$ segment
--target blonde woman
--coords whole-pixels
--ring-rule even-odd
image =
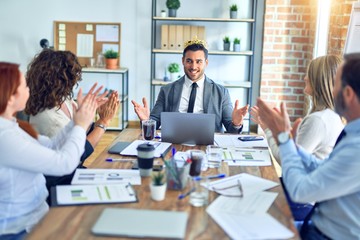
[[[332,55],[319,57],[311,61],[308,67],[307,73],[304,79],[305,83],[304,93],[310,97],[312,105],[308,114],[303,120],[299,119],[296,120],[293,127],[292,132],[293,137],[298,145],[302,147],[307,151],[322,159],[329,155],[332,150],[336,140],[344,126],[339,115],[334,112],[333,89],[336,70],[342,60],[339,57]],[[281,161],[279,157],[279,150],[277,144],[268,127],[258,118],[258,108],[255,106],[251,108],[250,113],[254,122],[258,123],[265,133],[268,140],[271,151],[277,161],[281,166]]]
[[[297,119],[293,125],[292,134],[296,143],[308,152],[314,154],[318,159],[323,159],[331,153],[337,139],[344,126],[339,115],[334,112],[333,88],[337,69],[341,62],[339,57],[332,55],[327,55],[315,59],[311,61],[308,67],[307,73],[304,79],[305,83],[304,93],[310,97],[312,105],[308,115],[303,119]],[[259,124],[265,132],[271,150],[277,162],[281,165],[281,160],[279,157],[279,148],[270,130],[259,117],[258,106],[251,107],[252,120]],[[302,221],[313,207],[313,203],[307,203],[303,204],[293,202],[290,198],[284,185],[283,185],[286,196],[295,221]]]

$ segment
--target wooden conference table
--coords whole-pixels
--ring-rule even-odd
[[[110,207],[163,210],[174,211],[186,211],[189,215],[186,232],[186,239],[230,239],[222,229],[206,212],[206,207],[195,208],[189,205],[188,198],[181,200],[176,199],[180,192],[175,190],[167,190],[165,200],[158,202],[152,200],[150,196],[150,191],[149,184],[151,179],[142,177],[142,185],[134,185],[134,189],[137,191],[139,201],[136,203],[108,204],[60,207],[52,207],[49,212],[30,234],[28,239],[107,239],[126,239],[124,238],[100,237],[93,235],[90,231],[103,209]],[[132,162],[106,162],[105,159],[109,157],[121,158],[123,156],[107,154],[107,149],[118,141],[132,141],[136,139],[140,139],[140,129],[125,129],[119,135],[99,156],[90,166],[90,168],[131,168]],[[211,168],[201,174],[208,175],[212,175],[218,173],[225,173],[229,176],[245,172],[251,174],[275,181],[279,182],[274,166],[258,167],[229,167],[224,162],[219,169]],[[270,208],[268,212],[270,214],[285,226],[295,233],[294,239],[299,239],[297,231],[293,224],[293,219],[281,186],[269,190],[280,193]],[[205,146],[188,147],[181,145],[174,145],[177,151],[185,151],[192,148],[200,148],[204,150]],[[209,191],[209,203],[217,197],[216,193]],[[170,158],[170,150],[166,158]]]

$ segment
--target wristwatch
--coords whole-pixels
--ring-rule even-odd
[[[96,124],[93,126],[101,128],[105,131],[107,130],[107,127],[105,125],[101,124]]]
[[[291,137],[289,132],[280,132],[277,137],[278,143],[280,145],[285,143],[288,142]]]

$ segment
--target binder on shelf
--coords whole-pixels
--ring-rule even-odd
[[[183,25],[176,25],[176,49],[181,50],[183,49],[183,42],[184,44],[183,35]]]
[[[168,49],[168,44],[170,43],[168,43],[169,29],[168,31],[169,27],[168,25],[161,25],[161,49]]]
[[[205,33],[205,27],[203,26],[198,26],[198,31],[197,35],[198,39],[205,40],[206,40]]]
[[[198,37],[198,26],[191,26],[190,29],[190,34],[191,38],[189,39],[193,39],[194,37]]]
[[[169,47],[168,49],[172,50],[176,50],[176,25],[169,25],[169,36],[168,34]]]
[[[192,39],[191,37],[191,33],[190,29],[191,27],[190,25],[186,25],[184,26],[183,27],[183,40],[184,42],[188,41]]]

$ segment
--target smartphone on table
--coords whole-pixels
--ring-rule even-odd
[[[241,141],[257,141],[264,140],[264,137],[262,136],[241,136],[237,138]]]

